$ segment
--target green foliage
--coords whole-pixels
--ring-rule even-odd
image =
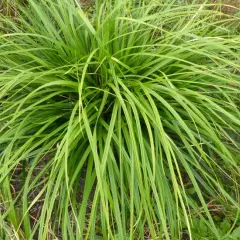
[[[240,227],[232,228],[231,223],[229,220],[225,219],[217,225],[218,232],[222,240],[239,240],[240,238]],[[193,239],[206,240],[206,239],[211,240],[215,240],[216,238],[216,236],[210,231],[209,230],[206,224],[201,220],[197,220],[195,219],[193,223],[193,227],[192,231]]]
[[[85,13],[77,1],[67,0],[29,0],[25,6],[17,4],[18,19],[1,17],[0,54],[0,166],[0,196],[5,210],[1,212],[0,221],[10,223],[21,238],[28,239],[154,239],[182,239],[185,232],[191,239],[200,239],[195,225],[200,225],[211,239],[222,239],[226,236],[238,237],[239,229],[235,220],[239,212],[239,177],[240,86],[240,53],[239,18],[225,15],[208,7],[205,3],[201,5],[179,5],[176,0],[160,1],[99,1]],[[232,220],[219,226],[208,204],[213,201],[223,207],[224,213],[231,212]]]

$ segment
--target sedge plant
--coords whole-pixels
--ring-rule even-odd
[[[240,54],[239,17],[221,13],[218,8],[205,1],[184,5],[175,0],[162,1],[126,0],[105,1],[97,0],[86,12],[80,1],[66,0],[29,0],[23,5],[17,2],[17,18],[1,16],[0,56],[0,226],[2,235],[12,233],[16,239],[167,239],[196,239],[192,233],[193,221],[200,219],[215,239],[226,239],[236,226],[239,215],[239,181],[240,167],[239,163],[240,99]],[[216,225],[212,205],[221,206],[225,212],[232,214],[231,230],[222,238]]]

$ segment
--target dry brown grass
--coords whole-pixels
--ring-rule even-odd
[[[217,3],[219,2],[223,4],[223,6],[221,10],[222,10],[222,12],[229,14],[235,14],[240,8],[240,0],[223,0],[221,1],[214,1]]]
[[[16,17],[17,15],[16,7],[14,1],[10,2],[6,0],[0,0],[0,14],[1,14],[9,16]]]
[[[233,14],[238,13],[236,12],[240,10],[240,0],[214,0],[207,2],[209,3],[216,4],[216,6],[220,6],[221,4],[221,11],[226,14]],[[185,1],[190,4],[194,1],[192,0],[187,0]],[[198,3],[200,4],[204,2],[203,0],[199,0]]]

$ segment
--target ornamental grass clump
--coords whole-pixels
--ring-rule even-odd
[[[208,3],[183,5],[174,0],[162,1],[144,1],[98,0],[86,12],[79,1],[67,0],[28,0],[24,5],[16,4],[17,16],[13,18],[2,15],[0,19],[0,148],[0,227],[5,235],[12,231],[21,239],[194,239],[193,232],[194,221],[200,220],[215,239],[223,239],[216,224],[213,205],[220,206],[225,215],[232,215],[231,228],[226,236],[236,227],[239,212],[240,140],[240,54],[239,17],[226,15]]]

